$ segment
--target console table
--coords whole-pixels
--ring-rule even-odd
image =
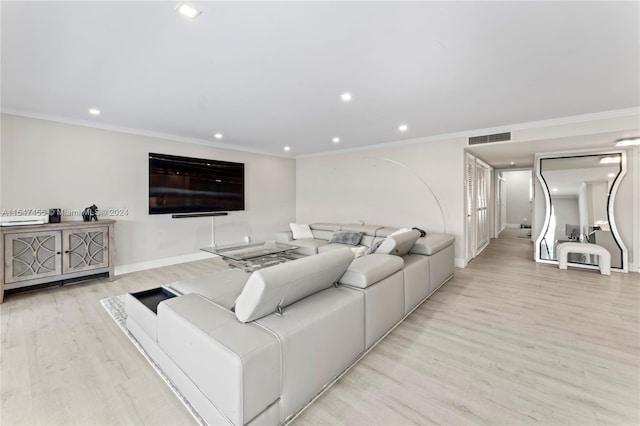
[[[56,282],[63,284],[68,280],[99,274],[107,274],[112,281],[114,267],[113,256],[114,220],[103,219],[91,222],[75,221],[38,225],[31,225],[0,227],[0,257],[3,261],[3,270],[0,276],[0,303],[3,302],[5,291],[25,287]]]

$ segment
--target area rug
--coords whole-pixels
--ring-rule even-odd
[[[168,386],[183,404],[198,423],[203,426],[208,425],[192,406],[189,402],[179,391],[156,363],[153,361],[142,347],[126,328],[126,321],[127,317],[124,305],[125,295],[121,295],[101,300],[100,302],[105,309],[123,332]]]

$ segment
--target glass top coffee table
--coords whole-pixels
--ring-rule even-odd
[[[225,262],[231,266],[250,272],[298,258],[299,256],[291,252],[299,247],[273,241],[265,242],[242,243],[211,247],[202,248],[201,250],[222,257]]]

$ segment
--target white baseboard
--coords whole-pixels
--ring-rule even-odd
[[[166,266],[183,263],[206,259],[210,259],[214,257],[212,254],[200,251],[201,252],[196,253],[160,259],[126,265],[115,266],[114,271],[114,275],[120,275],[145,270]]]

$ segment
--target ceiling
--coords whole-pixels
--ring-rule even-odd
[[[640,10],[638,2],[228,2],[189,2],[203,12],[195,21],[186,19],[173,10],[179,1],[101,2],[1,2],[1,106],[3,111],[86,122],[123,129],[128,128],[207,143],[294,157],[323,152],[550,119],[636,107],[640,106]],[[350,102],[341,102],[340,95],[348,91],[354,96]],[[102,110],[99,118],[87,114],[90,107]],[[397,129],[402,122],[409,127],[405,133]],[[218,132],[224,135],[219,141],[212,136]]]

